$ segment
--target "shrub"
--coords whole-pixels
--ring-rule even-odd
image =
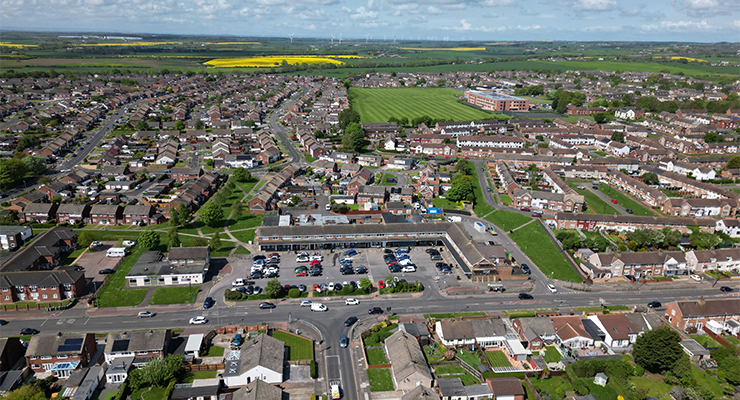
[[[300,290],[297,288],[293,288],[289,290],[288,296],[291,298],[296,298],[300,297]]]
[[[343,295],[349,295],[353,293],[354,289],[351,285],[347,285],[342,288],[341,293]]]
[[[311,378],[316,379],[317,377],[317,371],[316,364],[315,360],[311,360],[310,365],[310,372]]]

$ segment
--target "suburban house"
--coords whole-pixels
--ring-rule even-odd
[[[123,209],[117,205],[105,205],[97,204],[92,206],[90,213],[90,224],[107,225],[115,225],[121,221],[123,216]]]
[[[723,248],[725,249],[707,250],[691,250],[685,254],[689,271],[697,273],[716,270],[726,271],[740,268],[740,249],[736,248]]]
[[[420,385],[402,395],[401,400],[441,400],[441,398],[437,392],[431,388]]]
[[[50,372],[57,378],[67,378],[76,368],[87,367],[96,351],[96,344],[95,335],[91,333],[60,332],[53,335],[43,335],[33,336],[30,341],[25,356],[27,366],[36,373]]]
[[[639,333],[630,320],[624,314],[611,314],[609,315],[594,315],[588,316],[588,319],[594,322],[605,335],[604,344],[611,347],[620,348],[624,348],[629,346],[634,343]]]
[[[664,313],[664,317],[679,330],[684,331],[695,329],[701,331],[703,327],[707,326],[712,322],[719,325],[726,325],[730,320],[740,321],[740,298],[721,298],[723,299],[699,300],[681,300],[668,303]]]
[[[226,358],[223,376],[225,386],[232,387],[245,386],[256,380],[261,380],[267,383],[282,383],[284,366],[284,343],[264,333],[245,342],[239,351],[234,351]]]
[[[504,377],[500,378],[486,378],[486,383],[490,388],[493,393],[492,399],[497,400],[524,400],[526,395],[525,391],[519,379],[514,377]]]
[[[518,335],[522,345],[530,350],[537,350],[542,349],[545,345],[554,343],[557,339],[557,335],[550,317],[541,316],[541,317],[518,318],[512,321],[512,326]]]
[[[176,167],[171,169],[171,177],[179,182],[183,182],[187,180],[191,180],[198,179],[203,173],[202,168],[198,167],[194,168],[184,167]]]
[[[134,287],[138,286],[169,285],[202,284],[210,264],[210,254],[209,247],[205,247],[174,247],[170,249],[170,253],[166,256],[159,251],[147,251],[142,254],[126,276],[129,286]]]
[[[150,205],[127,205],[123,211],[123,223],[129,225],[137,224],[142,225],[155,225],[163,221],[164,217],[160,214],[156,213],[156,210]]]
[[[658,252],[636,253],[597,253],[592,255],[588,258],[588,262],[594,266],[592,277],[606,278],[629,275],[636,276],[665,276],[688,275],[690,272],[684,253],[680,251],[656,251]]]
[[[385,349],[391,364],[392,375],[396,390],[410,390],[417,386],[421,385],[429,387],[432,386],[433,378],[422,349],[414,336],[402,331],[398,331],[384,341]]]
[[[0,225],[0,248],[6,251],[18,249],[33,236],[33,232],[31,226],[22,226]]]
[[[57,203],[30,203],[24,207],[21,215],[19,215],[19,220],[22,222],[27,222],[46,223],[54,221],[56,217],[56,212],[59,206]]]
[[[267,383],[257,378],[245,386],[241,387],[233,393],[233,397],[230,399],[237,400],[283,400],[283,392],[281,388]]]
[[[57,223],[67,223],[71,225],[82,223],[88,220],[91,207],[87,204],[73,204],[60,204],[56,212],[57,218]]]
[[[572,349],[584,349],[593,346],[594,340],[586,331],[584,327],[580,316],[575,315],[573,316],[557,316],[551,317],[552,325],[561,343]]]
[[[123,332],[111,332],[107,334],[104,352],[105,361],[110,365],[114,365],[120,359],[126,359],[130,357],[132,366],[139,368],[145,365],[154,358],[161,358],[165,356],[172,336],[170,329],[161,329],[159,330],[144,330],[138,331],[134,330]]]

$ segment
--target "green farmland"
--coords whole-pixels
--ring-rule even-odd
[[[448,119],[456,121],[501,118],[505,117],[464,105],[458,102],[458,98],[462,93],[453,89],[430,88],[379,88],[375,89],[355,88],[350,88],[349,94],[354,108],[361,116],[361,122],[385,122],[392,117],[401,118],[406,116],[409,120],[426,115],[438,119]]]

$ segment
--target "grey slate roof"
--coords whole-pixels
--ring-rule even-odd
[[[228,360],[223,376],[239,376],[249,371],[258,366],[260,366],[282,374],[283,370],[284,350],[284,343],[264,333],[244,343],[241,349],[237,368],[233,368],[229,363],[234,363]]]
[[[106,339],[105,353],[112,353],[127,352],[164,350],[167,342],[170,336],[170,329],[164,330],[135,331],[125,332],[109,332]]]

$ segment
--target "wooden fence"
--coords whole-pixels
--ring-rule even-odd
[[[222,370],[226,367],[224,363],[219,363],[217,364],[184,364],[182,367],[183,370],[188,371],[211,371]]]

